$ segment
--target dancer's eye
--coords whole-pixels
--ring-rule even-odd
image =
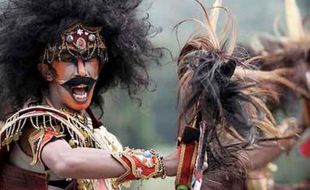
[[[63,53],[61,56],[61,61],[69,63],[76,63],[77,62],[77,58],[74,56],[68,53]]]

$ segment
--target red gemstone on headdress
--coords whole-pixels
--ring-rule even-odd
[[[77,39],[76,44],[75,46],[80,49],[85,49],[86,47],[86,40],[83,38],[81,37]]]
[[[80,40],[79,42],[79,46],[81,46],[81,47],[85,46],[85,45],[84,41]]]

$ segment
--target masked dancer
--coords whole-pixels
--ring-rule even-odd
[[[133,97],[141,90],[146,88],[150,82],[147,70],[148,64],[156,62],[161,55],[161,51],[153,46],[147,37],[149,33],[151,26],[147,19],[138,17],[137,8],[142,0],[114,1],[102,0],[9,0],[1,4],[0,61],[0,71],[1,85],[0,98],[1,118],[6,121],[0,129],[1,145],[0,190],[59,190],[63,189],[96,190],[110,190],[119,189],[121,185],[130,180],[157,177],[163,178],[167,175],[172,175],[176,172],[177,156],[164,158],[153,150],[123,148],[115,136],[111,134],[107,130],[91,111],[91,107],[102,108],[103,102],[101,94],[113,87],[120,87],[128,89],[129,95]]]

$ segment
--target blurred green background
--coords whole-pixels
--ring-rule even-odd
[[[142,17],[149,13],[150,20],[155,26],[160,27],[161,31],[158,35],[152,37],[152,41],[158,46],[168,48],[172,53],[173,60],[168,54],[162,61],[162,67],[155,66],[151,68],[150,74],[153,81],[153,87],[156,91],[151,90],[141,95],[142,99],[142,106],[138,107],[138,103],[129,99],[126,91],[118,90],[113,90],[105,95],[105,103],[103,120],[108,129],[118,136],[120,140],[124,145],[138,148],[152,148],[157,149],[164,155],[172,151],[175,147],[177,126],[176,123],[176,106],[177,86],[176,65],[175,60],[181,47],[189,36],[195,29],[194,24],[185,24],[180,27],[178,36],[180,43],[178,45],[176,34],[172,29],[179,21],[188,18],[201,18],[203,14],[197,3],[192,0],[144,0],[140,8]],[[273,32],[274,22],[276,18],[280,18],[280,26],[285,26],[283,0],[223,0],[223,5],[230,10],[234,17],[237,24],[239,42],[248,43],[252,41],[259,35]],[[310,172],[310,164],[309,160],[301,158],[297,150],[293,150],[289,156],[282,155],[278,162],[278,170],[276,173],[276,181],[280,183],[295,183],[309,176]],[[138,182],[133,185],[132,189],[148,190],[167,189],[173,189],[174,178],[169,178],[165,180],[152,180],[142,183]],[[297,0],[301,8],[304,15],[310,15],[310,0]],[[206,5],[211,6],[214,1],[204,0]]]

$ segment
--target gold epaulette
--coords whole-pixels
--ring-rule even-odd
[[[34,128],[38,130],[50,128],[56,131],[56,125],[61,127],[61,131],[67,131],[68,135],[76,141],[78,147],[87,147],[89,142],[87,140],[88,138],[92,138],[93,128],[91,119],[87,117],[86,122],[81,122],[78,118],[74,117],[68,113],[46,106],[30,106],[32,107],[25,108],[17,112],[9,118],[7,120],[4,125],[0,129],[0,142],[1,146],[6,146],[9,148],[10,143],[14,141],[18,141],[21,135],[26,123],[28,123]]]

